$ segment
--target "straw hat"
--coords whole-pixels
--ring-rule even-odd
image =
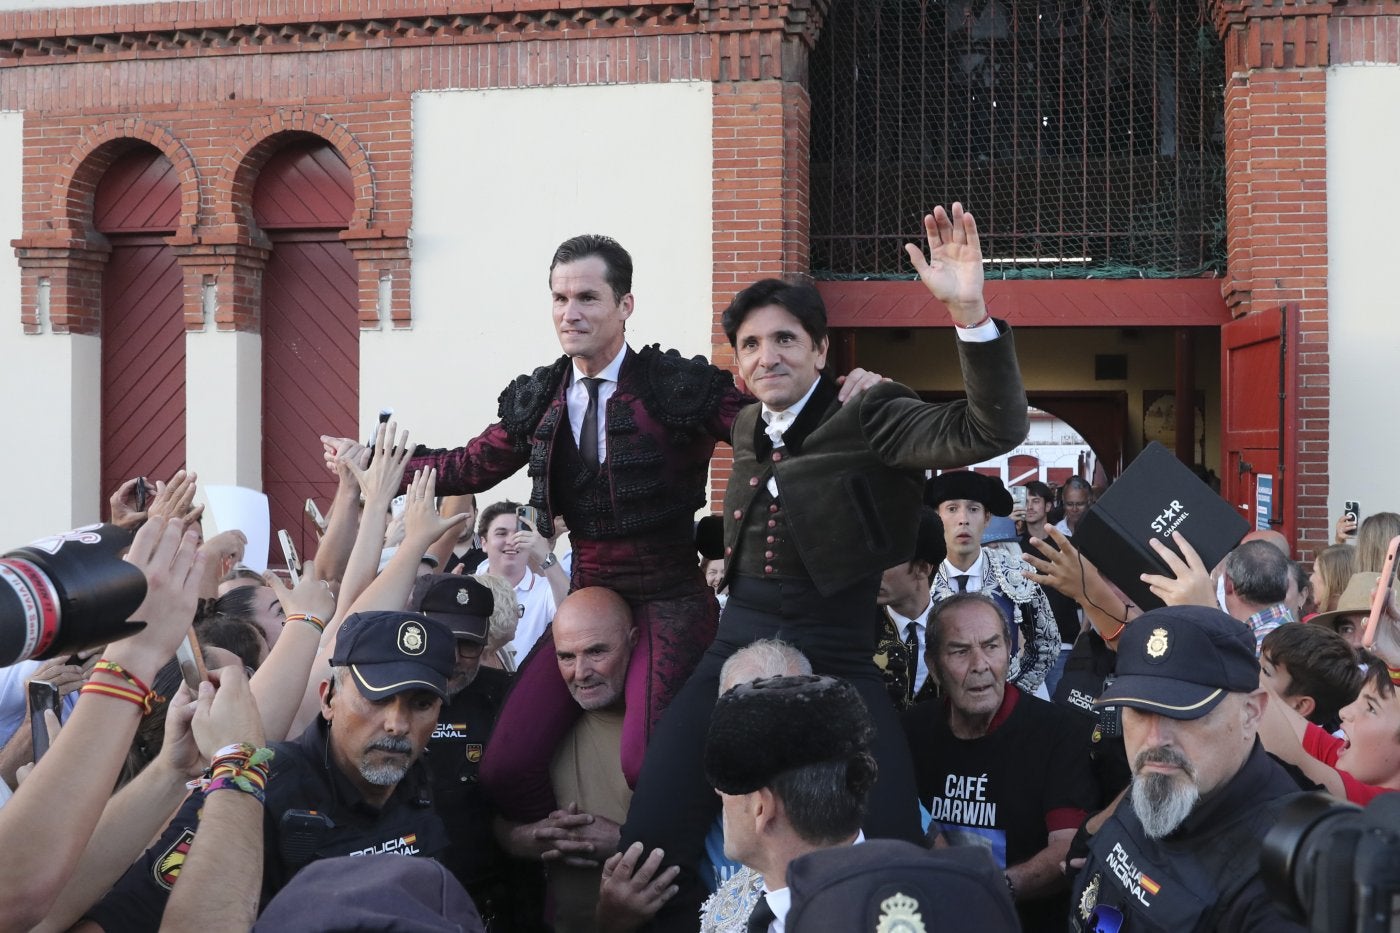
[[[1308,619],[1309,624],[1321,623],[1327,625],[1335,630],[1342,615],[1357,613],[1369,613],[1372,601],[1372,594],[1380,575],[1376,572],[1358,572],[1353,574],[1333,611],[1316,614]]]

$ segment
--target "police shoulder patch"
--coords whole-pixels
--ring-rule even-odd
[[[153,871],[154,881],[165,889],[170,891],[178,877],[195,835],[193,828],[187,827],[156,861]]]

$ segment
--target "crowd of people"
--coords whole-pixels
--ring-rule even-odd
[[[147,584],[129,637],[0,669],[0,843],[15,855],[0,879],[0,929],[116,931],[169,929],[598,931],[1115,930],[1305,930],[1265,889],[1258,860],[1264,834],[1294,797],[1311,789],[1359,804],[1400,789],[1400,599],[1393,594],[1368,646],[1365,623],[1400,514],[1342,521],[1307,573],[1278,532],[1250,533],[1213,569],[1179,536],[1158,551],[1170,573],[1143,575],[1162,606],[1137,607],[1074,546],[1074,532],[1100,491],[1081,478],[1017,489],[963,467],[1010,451],[1026,437],[1026,402],[1010,328],[986,312],[976,221],[958,205],[930,214],[909,261],[953,319],[966,398],[935,404],[872,372],[829,375],[825,309],[815,288],[771,279],[741,290],[721,318],[743,384],[704,360],[625,341],[633,304],[630,255],[606,236],[565,241],[549,265],[553,317],[563,354],[502,391],[498,421],[460,447],[428,448],[386,423],[369,443],[322,437],[337,486],[315,554],[294,585],[248,569],[240,531],[204,535],[194,473],[179,472],[143,502],[137,479],[112,493],[109,520]],[[734,450],[722,514],[699,520],[716,443]],[[533,483],[529,501],[478,504],[477,495],[524,468]],[[52,684],[53,708],[31,709],[29,683]],[[206,673],[188,676],[176,654],[196,644]]]

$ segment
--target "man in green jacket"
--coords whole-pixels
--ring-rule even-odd
[[[681,892],[658,917],[657,928],[691,928],[699,892],[689,881],[718,800],[701,778],[703,747],[721,664],[732,652],[759,638],[780,638],[807,653],[817,673],[846,677],[858,689],[875,722],[879,775],[866,825],[868,835],[921,840],[912,765],[896,714],[873,660],[875,599],[882,571],[907,559],[915,545],[925,470],[966,466],[1011,450],[1027,436],[1026,399],[1009,327],[991,318],[984,304],[982,258],[974,219],[954,203],[951,216],[940,207],[924,219],[931,257],[911,243],[909,255],[929,291],[948,307],[956,332],[967,399],[948,403],[925,403],[906,387],[888,381],[841,405],[836,382],[823,374],[829,346],[824,305],[816,289],[773,279],[758,282],[738,294],[721,319],[748,390],[760,401],[740,411],[733,428],[734,463],[725,501],[726,577],[731,595],[715,642],[662,720],[647,754],[624,832],[623,847],[635,840],[665,849],[668,862],[681,865]]]

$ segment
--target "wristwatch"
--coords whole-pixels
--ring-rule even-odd
[[[541,570],[546,571],[557,564],[558,560],[556,556],[552,551],[547,556],[541,563]]]

